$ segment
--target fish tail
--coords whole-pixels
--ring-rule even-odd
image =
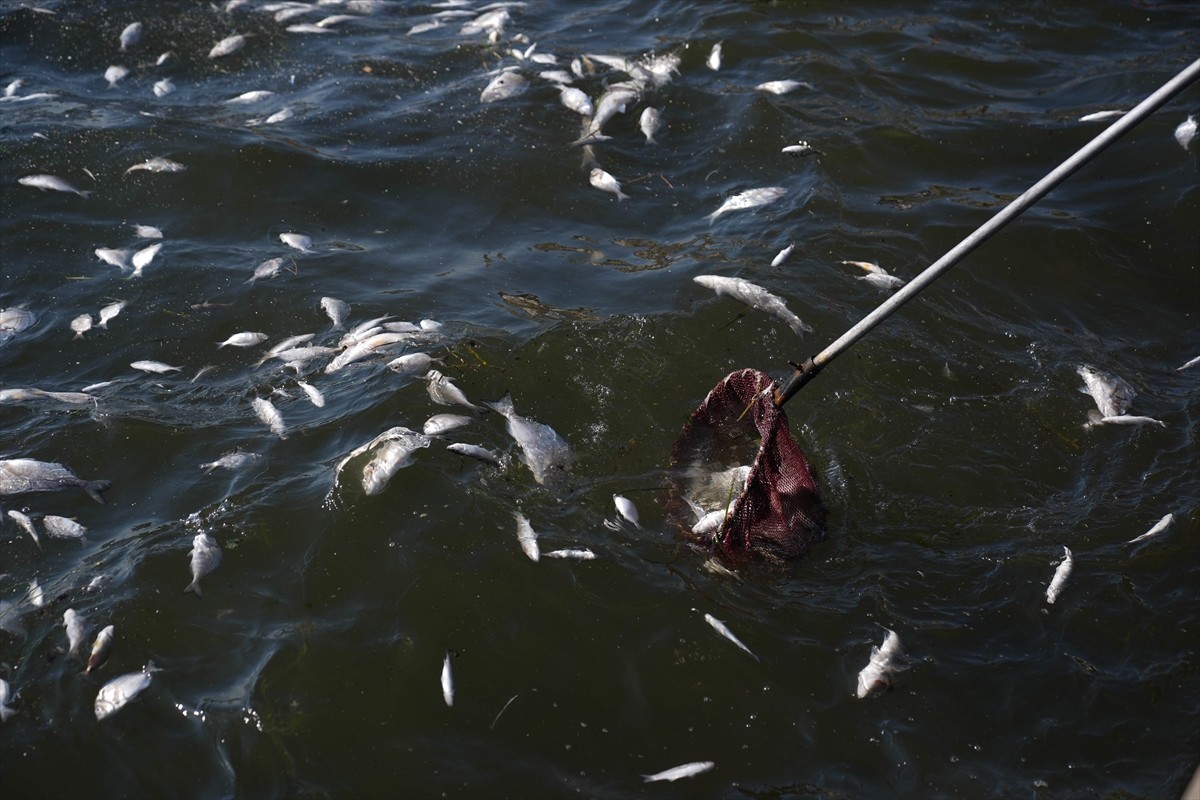
[[[194,593],[197,598],[202,598],[202,593],[197,579],[195,579],[182,591],[185,593]]]
[[[100,504],[106,504],[106,501],[102,495],[103,492],[109,489],[111,485],[110,481],[104,480],[98,480],[96,481],[85,481],[80,484],[85,492]]]
[[[625,194],[619,190],[616,192],[618,201],[621,201],[629,198],[629,195]]]

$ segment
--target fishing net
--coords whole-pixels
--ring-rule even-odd
[[[816,543],[825,539],[825,513],[808,460],[791,435],[785,413],[773,401],[774,379],[759,370],[745,369],[731,373],[718,383],[688,420],[673,447],[669,472],[671,485],[666,514],[687,538],[732,561],[751,559],[783,562],[801,557]]]

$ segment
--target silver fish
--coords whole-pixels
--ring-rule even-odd
[[[460,388],[454,385],[448,377],[436,370],[430,370],[425,376],[429,396],[436,403],[446,405],[461,405],[477,411],[480,407],[470,402]]]
[[[43,515],[42,522],[47,535],[56,538],[64,538],[85,539],[88,529],[73,519],[55,515]]]
[[[636,506],[630,500],[619,494],[613,494],[614,503],[620,516],[632,523],[635,527],[640,529],[639,516]]]
[[[521,448],[523,459],[532,472],[537,483],[544,484],[554,469],[567,470],[573,461],[573,455],[567,442],[550,426],[527,419],[517,414],[510,394],[506,393],[501,399],[493,403],[484,404],[506,418],[508,432]]]
[[[481,92],[480,99],[481,103],[490,103],[516,96],[524,92],[528,87],[528,80],[518,72],[506,71],[496,76]]]
[[[131,251],[127,250],[104,248],[97,248],[94,252],[97,257],[106,263],[124,270],[130,268],[128,261]]]
[[[817,151],[805,141],[800,141],[798,144],[785,146],[781,150],[781,152],[789,155],[798,156],[806,155],[810,153],[816,153]]]
[[[713,290],[719,295],[727,295],[761,311],[775,315],[784,320],[799,337],[814,330],[788,309],[782,300],[758,285],[742,279],[710,275],[701,275],[694,278],[695,282]]]
[[[716,763],[712,761],[700,761],[687,763],[649,775],[642,775],[644,782],[666,781],[671,782],[684,778],[693,777],[713,769]]]
[[[93,643],[89,656],[85,673],[89,674],[99,669],[108,660],[115,642],[115,629],[114,625],[108,625],[100,631]]]
[[[248,91],[237,96],[224,101],[227,104],[249,104],[258,102],[274,95],[274,92],[265,90]]]
[[[240,469],[256,461],[261,458],[260,454],[244,452],[239,451],[227,454],[213,462],[206,463],[200,465],[206,472],[210,472],[217,468],[230,469]]]
[[[524,554],[531,560],[535,562],[539,561],[540,552],[536,534],[527,518],[518,512],[513,514],[517,524],[517,539]]]
[[[451,669],[451,655],[448,650],[445,655],[441,673],[440,680],[444,702],[448,707],[452,707],[454,702],[455,692],[453,677]]]
[[[334,329],[343,329],[345,321],[349,315],[351,309],[349,305],[345,302],[336,298],[330,297],[322,297],[320,303],[321,307],[330,319]]]
[[[839,264],[857,266],[867,273],[858,279],[865,280],[878,288],[885,289],[898,288],[906,283],[901,279],[891,275],[883,268],[873,262],[857,261],[840,261]]]
[[[1181,366],[1177,368],[1176,367],[1176,371],[1181,372],[1195,366],[1200,363],[1200,356],[1196,356],[1185,363]]]
[[[1103,424],[1132,425],[1152,424],[1165,429],[1168,425],[1160,420],[1146,416],[1125,414],[1114,416],[1104,416],[1092,409],[1089,413],[1089,422],[1085,424],[1085,428]]]
[[[594,111],[593,106],[591,101],[583,91],[577,88],[565,85],[560,87],[560,101],[563,106],[584,116],[591,116]]]
[[[323,393],[317,388],[306,382],[298,380],[297,383],[306,394],[313,405],[319,408],[324,407],[326,403]]]
[[[28,515],[14,509],[9,509],[6,514],[21,528],[27,532],[39,549],[41,548],[40,536],[37,531],[34,521]]]
[[[133,270],[131,277],[140,277],[145,266],[150,264],[163,246],[162,243],[155,243],[134,253],[131,259]]]
[[[501,33],[505,25],[512,20],[507,8],[496,8],[481,14],[463,25],[460,30],[460,34],[468,36],[483,33],[491,35]]]
[[[1173,513],[1168,513],[1146,532],[1128,541],[1127,544],[1131,544],[1145,540],[1155,536],[1164,531],[1172,525],[1175,519]]]
[[[245,44],[247,39],[247,35],[235,34],[221,40],[213,46],[208,54],[208,58],[212,59],[226,56],[234,53],[241,49]]]
[[[133,165],[126,170],[124,174],[128,174],[130,172],[143,170],[158,173],[174,173],[186,171],[187,167],[181,163],[162,157],[154,157]]]
[[[109,88],[115,88],[117,83],[129,74],[129,69],[121,65],[112,65],[107,68],[104,74],[104,78],[109,84]]]
[[[68,657],[74,658],[79,656],[80,649],[86,640],[87,629],[85,618],[73,608],[69,608],[64,612],[63,623],[68,639]]]
[[[656,143],[655,134],[662,128],[662,121],[661,112],[656,108],[647,106],[643,111],[639,119],[639,128],[646,138],[646,144],[652,144]]]
[[[704,618],[707,623],[722,636],[730,641],[757,661],[759,660],[758,656],[753,653],[745,644],[741,642],[723,622],[710,614],[705,613]]]
[[[1120,378],[1089,366],[1084,365],[1077,368],[1077,372],[1084,381],[1084,391],[1091,395],[1103,417],[1113,417],[1126,414],[1137,393],[1130,384]]]
[[[1174,131],[1174,138],[1186,151],[1189,147],[1191,142],[1196,136],[1198,129],[1197,119],[1195,115],[1189,115],[1186,120],[1178,125]]]
[[[596,557],[594,552],[587,548],[565,548],[542,553],[542,556],[547,558],[579,560],[594,560]]]
[[[722,42],[717,42],[711,49],[705,63],[710,70],[717,71],[720,69],[722,61]]]
[[[287,338],[273,345],[263,354],[258,363],[261,364],[285,351],[293,349],[298,345],[303,344],[314,338],[315,334],[299,334]],[[333,352],[335,348],[327,348],[328,352]]]
[[[1123,110],[1105,110],[1091,113],[1090,113],[1079,118],[1078,122],[1086,122],[1099,121],[1122,116],[1127,112]]]
[[[903,646],[897,634],[889,628],[880,647],[872,646],[869,662],[859,673],[857,679],[857,697],[862,699],[885,690],[892,685],[895,673],[908,667],[899,661],[904,656]]]
[[[36,322],[36,315],[24,308],[18,307],[8,307],[0,310],[0,343],[8,338],[29,328]]]
[[[262,120],[262,124],[276,124],[287,120],[291,118],[295,115],[294,109],[290,107],[286,107],[268,116],[265,120]],[[251,124],[257,124],[257,120],[256,122]]]
[[[201,533],[194,536],[192,548],[189,552],[192,581],[184,590],[184,592],[192,592],[198,597],[202,596],[199,584],[200,579],[212,573],[220,564],[222,557],[222,552],[217,543],[212,537],[205,533]]]
[[[812,89],[811,84],[788,79],[782,80],[770,81],[760,84],[755,87],[757,90],[779,95],[787,94],[799,88],[805,88]]]
[[[75,476],[69,469],[58,463],[37,461],[32,459],[8,459],[0,461],[0,495],[12,495],[32,492],[60,490],[72,486],[78,486],[99,503],[106,503],[101,493],[110,487],[110,482],[106,480],[86,481]]]
[[[274,433],[282,439],[287,439],[286,426],[279,411],[270,400],[256,397],[252,401],[252,405],[257,416]]]
[[[422,439],[409,437],[384,442],[377,450],[375,456],[364,466],[362,480],[363,492],[369,496],[381,493],[391,479],[401,469],[414,463],[413,455],[416,449],[429,446],[430,439],[418,434]]]
[[[168,78],[164,78],[154,83],[152,89],[156,97],[163,97],[175,91],[177,86]]]
[[[117,712],[152,684],[152,673],[157,670],[152,663],[148,663],[141,671],[124,674],[106,683],[100,690],[95,700],[94,709],[97,720],[102,720]]]
[[[432,357],[422,352],[415,352],[398,357],[387,364],[388,369],[401,374],[413,374],[421,372],[428,372],[433,363],[440,363],[441,359]]]
[[[797,245],[793,242],[786,247],[779,251],[777,255],[772,260],[770,264],[771,267],[776,267],[782,265],[790,256]]]
[[[408,30],[406,35],[415,35],[442,27],[443,23],[441,20],[436,19],[431,21],[415,24]]]
[[[28,390],[16,390],[19,391],[27,391],[31,397],[35,397],[49,399],[66,404],[73,405],[83,405],[92,404],[97,402],[97,398],[85,392],[64,392],[50,391],[33,388]]]
[[[119,37],[120,46],[120,50],[123,51],[136,44],[141,40],[143,32],[143,24],[139,21],[135,21],[124,28]]]
[[[618,201],[628,199],[628,195],[622,192],[619,181],[609,173],[598,167],[596,167],[591,170],[589,177],[589,181],[591,185],[601,190],[615,194]]]
[[[243,347],[250,347],[262,343],[268,338],[267,334],[260,332],[252,332],[247,331],[236,333],[218,344],[218,349],[228,346]]]
[[[468,416],[445,413],[432,416],[423,424],[423,434],[430,436],[440,435],[472,423],[473,419]]]
[[[92,328],[93,322],[92,318],[90,314],[84,314],[78,316],[71,321],[70,326],[71,330],[75,332],[74,339],[82,338],[84,334]]]
[[[161,362],[150,360],[141,360],[130,363],[130,367],[149,373],[162,374],[173,371],[182,371],[181,367],[172,366]]]
[[[570,73],[564,70],[546,70],[538,73],[538,77],[556,84],[563,85],[567,85],[572,83],[574,78]],[[588,104],[590,107],[591,103],[589,98]]]
[[[500,457],[494,452],[486,448],[480,446],[464,443],[452,443],[447,445],[447,450],[485,462],[495,465],[500,465]]]
[[[1073,569],[1073,558],[1070,549],[1064,546],[1064,557],[1056,569],[1051,582],[1048,587],[1046,593],[1046,599],[1047,603],[1053,604],[1060,594]]]
[[[782,187],[762,187],[743,191],[729,197],[723,203],[717,210],[706,216],[710,223],[725,213],[761,207],[775,202],[784,196],[788,191]]]
[[[244,284],[252,284],[256,281],[262,279],[269,279],[278,275],[284,263],[284,258],[278,257],[263,261],[255,267],[251,277]]]
[[[22,177],[18,179],[18,184],[46,191],[50,190],[76,194],[87,199],[93,192],[92,190],[82,190],[78,189],[63,179],[52,175],[37,174]]]
[[[405,464],[403,450],[411,456],[418,449],[429,446],[433,439],[402,426],[396,426],[385,431],[363,445],[351,451],[336,465],[335,470],[333,490],[337,489],[341,471],[350,460],[372,449],[388,443],[400,443],[401,449],[392,451],[386,462],[382,462],[372,469],[373,476],[370,482],[374,491],[369,493],[379,493],[397,470],[411,462],[411,457]],[[364,468],[364,489],[366,489],[366,472]],[[380,478],[383,482],[378,484]],[[375,473],[380,473],[376,478]]]
[[[11,690],[7,681],[0,678],[0,721],[6,721],[12,717],[17,713],[15,709],[11,708],[8,704],[11,698]]]
[[[99,312],[99,316],[98,327],[103,328],[107,328],[107,323],[114,318],[119,315],[126,305],[124,301],[118,301],[102,308]]]
[[[300,233],[293,232],[281,233],[278,238],[286,245],[305,253],[315,252],[312,248],[312,241],[311,237]]]
[[[604,125],[618,113],[623,113],[630,107],[636,105],[640,98],[640,93],[632,84],[625,83],[610,85],[595,104],[596,112],[590,124],[592,133],[601,133]]]
[[[36,608],[41,608],[45,606],[45,597],[42,588],[35,577],[29,583],[27,596],[31,605]]]

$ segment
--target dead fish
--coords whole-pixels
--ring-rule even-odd
[[[662,119],[660,111],[656,108],[647,106],[643,111],[639,119],[639,129],[646,138],[646,144],[652,144],[656,143],[655,134],[662,128]]]
[[[212,59],[222,57],[233,54],[243,48],[248,37],[254,34],[243,35],[239,34],[235,34],[221,40],[213,46],[208,54],[208,58]]]
[[[151,661],[139,672],[127,673],[112,680],[102,686],[95,700],[94,709],[97,720],[102,720],[117,712],[152,684],[152,675],[156,668]]]
[[[120,46],[119,50],[123,51],[136,44],[141,40],[143,32],[143,24],[139,21],[135,21],[124,28],[119,37]]]
[[[43,515],[42,523],[47,534],[54,538],[62,538],[85,539],[88,532],[87,528],[73,519],[55,515]]]
[[[297,383],[305,393],[313,405],[319,408],[323,408],[326,402],[323,394],[319,389],[304,381],[297,380]]]
[[[93,322],[92,318],[90,314],[84,314],[78,316],[71,321],[70,326],[71,330],[75,332],[73,339],[77,339],[82,338],[84,334],[92,328]]]
[[[150,360],[141,360],[130,363],[130,367],[149,373],[162,374],[173,371],[182,371],[181,367],[172,366],[161,362]]]
[[[244,452],[239,451],[227,454],[213,462],[206,463],[200,465],[207,473],[219,468],[232,470],[243,468],[256,461],[261,458],[260,454]]]
[[[378,349],[406,340],[409,335],[401,333],[376,333],[364,340],[356,343],[337,355],[334,359],[327,364],[324,370],[325,374],[331,374],[350,364],[368,357]]]
[[[528,519],[520,513],[513,513],[517,524],[517,538],[523,552],[532,562],[538,562],[540,554],[537,536]]]
[[[181,163],[162,157],[154,157],[133,165],[126,170],[123,174],[127,174],[133,171],[148,171],[156,173],[174,173],[186,171],[187,167]]]
[[[403,374],[413,374],[421,372],[428,372],[433,363],[441,363],[441,359],[432,357],[426,353],[420,352],[415,352],[398,357],[387,364],[387,368],[395,372]]]
[[[710,70],[717,71],[720,69],[722,61],[722,42],[717,42],[711,49],[706,59],[706,65]]]
[[[415,24],[408,30],[406,35],[415,35],[442,27],[443,23],[441,20],[436,19],[431,21]]]
[[[474,410],[479,410],[480,407],[470,402],[463,391],[452,383],[450,379],[438,371],[431,369],[425,376],[429,396],[436,403],[446,405],[461,405]]]
[[[506,24],[512,20],[507,8],[502,7],[486,11],[463,25],[460,29],[460,35],[470,36],[485,32],[491,36],[498,36]]]
[[[805,88],[812,89],[811,84],[788,79],[783,80],[770,81],[759,84],[754,88],[757,90],[767,92],[772,94],[781,95],[789,93],[799,88]]]
[[[268,338],[267,334],[260,332],[249,332],[248,331],[234,334],[222,342],[218,343],[218,349],[228,346],[243,347],[250,347],[261,343]]]
[[[498,454],[484,447],[465,443],[452,443],[447,445],[447,450],[485,462],[495,465],[500,465],[500,458]]]
[[[727,295],[761,311],[775,315],[784,320],[799,337],[814,330],[788,309],[781,299],[759,286],[743,279],[709,275],[701,275],[694,278],[695,282],[713,290],[719,295]]]
[[[336,465],[332,490],[337,491],[341,471],[349,461],[362,454],[383,444],[396,442],[402,444],[401,451],[394,452],[389,456],[390,464],[383,463],[373,468],[373,472],[388,468],[391,474],[381,473],[379,477],[384,479],[381,484],[374,477],[371,482],[374,491],[369,493],[377,493],[382,490],[395,471],[411,462],[411,455],[418,449],[428,447],[433,439],[402,426],[396,426],[385,431],[349,453]],[[407,463],[402,463],[402,453],[405,449],[410,457]],[[364,468],[364,484],[366,484],[366,472]]]
[[[310,333],[291,336],[271,346],[263,355],[258,363],[261,364],[285,351],[290,350],[314,338],[315,334]],[[335,348],[321,348],[329,352],[333,352]]]
[[[633,524],[636,528],[640,529],[639,516],[635,505],[629,500],[623,496],[618,494],[614,494],[613,499],[619,515]]]
[[[85,405],[97,403],[97,398],[85,392],[64,392],[50,391],[33,388],[28,390],[14,390],[17,391],[27,391],[30,397],[35,397],[48,399],[70,405]]]
[[[1197,134],[1198,126],[1196,115],[1189,115],[1186,120],[1178,125],[1174,131],[1174,138],[1186,151],[1189,147],[1191,142]]]
[[[524,92],[528,87],[528,80],[517,72],[507,71],[496,76],[481,92],[480,99],[481,103],[490,103],[516,96]]]
[[[1128,541],[1127,544],[1133,544],[1153,537],[1164,531],[1172,525],[1174,521],[1174,514],[1168,513],[1146,532]]]
[[[138,224],[132,224],[136,237],[147,239],[163,239],[163,233],[161,229],[153,226]]]
[[[257,416],[274,433],[281,439],[287,439],[286,426],[278,409],[270,400],[256,397],[252,401],[252,405]]]
[[[545,552],[540,555],[547,558],[579,560],[593,560],[597,557],[594,552],[587,548],[566,548]]]
[[[1084,381],[1084,391],[1092,396],[1101,414],[1106,417],[1118,416],[1126,413],[1136,395],[1136,391],[1125,381],[1113,375],[1085,365],[1077,368],[1077,372]]]
[[[893,276],[877,264],[863,261],[840,261],[839,264],[856,266],[864,270],[867,274],[858,277],[862,280],[865,280],[878,288],[885,289],[897,288],[904,285],[904,281],[897,277]]]
[[[631,84],[627,83],[611,84],[595,104],[596,112],[591,122],[591,131],[597,134],[601,133],[603,128],[612,117],[619,113],[624,113],[628,108],[637,104],[641,96],[640,91]]]
[[[565,85],[560,87],[560,102],[567,108],[583,116],[591,116],[594,110],[590,98],[581,90],[577,88]]]
[[[684,764],[649,775],[642,775],[644,782],[666,781],[671,782],[685,778],[693,777],[713,769],[716,763],[712,761],[698,761]]]
[[[284,258],[278,257],[263,261],[255,267],[251,277],[243,283],[252,284],[258,280],[264,280],[272,278],[278,275],[284,263]]]
[[[413,453],[420,447],[428,447],[430,440],[422,435],[421,441],[412,438],[396,439],[384,442],[377,450],[376,455],[363,467],[362,484],[364,493],[370,496],[380,494],[399,470],[414,463]]]
[[[104,74],[104,78],[109,84],[110,89],[115,88],[117,83],[129,74],[129,69],[121,65],[112,65],[107,68]]]
[[[27,532],[39,549],[41,548],[40,536],[37,532],[34,521],[28,515],[14,509],[7,510],[8,516],[22,529]]]
[[[85,481],[75,476],[69,469],[58,463],[37,461],[32,459],[8,459],[0,461],[0,495],[12,495],[30,492],[61,490],[70,486],[78,486],[100,504],[106,503],[101,494],[111,486],[108,480]]]
[[[251,90],[224,101],[227,104],[249,104],[259,102],[274,95],[274,92],[266,90]]]
[[[131,259],[133,270],[131,277],[140,277],[145,266],[149,265],[163,247],[162,243],[156,243],[134,253]]]
[[[156,97],[160,98],[172,93],[176,90],[175,84],[168,78],[164,78],[154,83],[152,89]]]
[[[114,318],[119,315],[126,305],[124,301],[118,301],[102,308],[99,312],[99,316],[98,327],[107,329],[107,323]]]
[[[788,191],[782,187],[762,187],[743,191],[729,197],[723,203],[717,210],[706,216],[710,223],[725,213],[761,207],[775,202],[784,196]]]
[[[322,297],[320,303],[321,307],[330,319],[335,330],[339,329],[343,329],[345,320],[347,319],[351,310],[349,305],[345,302],[336,298],[330,297]]]
[[[1181,372],[1186,370],[1200,363],[1200,356],[1196,356],[1176,369],[1177,372]]]
[[[554,469],[565,470],[569,468],[574,457],[567,442],[550,426],[527,419],[517,414],[510,393],[506,393],[499,401],[484,404],[505,417],[507,422],[507,431],[521,448],[524,461],[531,471],[537,483],[544,484]]]
[[[793,242],[784,248],[780,250],[770,263],[770,267],[777,267],[784,263],[791,255],[797,245]]]
[[[294,108],[287,107],[268,116],[265,120],[262,120],[262,124],[277,124],[292,118],[295,114]],[[258,124],[257,120],[247,124]]]
[[[1127,112],[1123,110],[1105,110],[1087,114],[1079,118],[1078,122],[1086,122],[1099,121],[1122,116]]]
[[[83,616],[74,609],[70,608],[64,612],[63,623],[68,639],[68,657],[75,658],[79,656],[79,652],[86,639],[86,622]]]
[[[315,252],[312,248],[312,241],[311,237],[300,233],[293,232],[281,233],[278,238],[286,245],[305,253],[310,253]]]
[[[222,552],[217,543],[212,537],[205,533],[201,533],[194,536],[192,548],[189,552],[192,580],[183,591],[193,593],[198,597],[202,596],[198,580],[212,573],[219,565],[222,558]]]
[[[440,435],[472,423],[473,419],[468,416],[444,413],[435,415],[427,419],[423,426],[423,434],[430,436]]]
[[[596,167],[591,170],[589,177],[589,181],[591,185],[601,190],[615,194],[619,202],[620,200],[628,199],[628,195],[622,192],[620,184],[616,178],[609,173],[598,167]]]
[[[1085,424],[1085,428],[1103,424],[1131,425],[1129,426],[1151,424],[1165,429],[1168,425],[1160,420],[1146,416],[1125,414],[1106,417],[1093,410],[1089,412],[1089,422]]]
[[[30,328],[36,321],[36,315],[22,307],[8,307],[0,310],[0,343]]]
[[[741,642],[723,622],[710,614],[705,613],[704,618],[707,623],[722,636],[730,641],[757,661],[759,660],[758,656],[753,653],[745,644]]]
[[[46,191],[57,191],[77,194],[86,199],[92,194],[93,190],[82,190],[78,189],[63,179],[53,175],[37,174],[22,177],[18,179],[18,184]]]
[[[1064,557],[1056,569],[1051,582],[1046,591],[1046,599],[1047,603],[1053,604],[1057,599],[1070,575],[1073,568],[1073,558],[1070,549],[1064,546]]]
[[[444,702],[449,707],[453,706],[455,694],[454,683],[451,668],[451,655],[448,650],[445,655],[441,673],[440,680]]]
[[[11,708],[8,704],[11,698],[11,690],[7,681],[0,678],[0,721],[6,721],[12,717],[17,713],[15,709]]]
[[[818,152],[805,141],[800,141],[798,144],[785,146],[781,150],[782,153],[797,156]]]
[[[857,679],[857,697],[862,699],[885,690],[892,685],[895,673],[908,668],[900,662],[904,654],[901,640],[895,632],[886,628],[886,636],[880,647],[872,646],[869,662],[860,672]]]
[[[128,261],[131,251],[105,248],[97,248],[94,252],[97,257],[106,263],[124,270],[130,268]]]
[[[115,629],[114,625],[108,625],[100,631],[93,643],[84,674],[90,674],[103,666],[110,656],[115,640]]]
[[[45,606],[45,598],[44,593],[36,578],[33,578],[29,583],[27,595],[30,604],[36,608],[41,608]]]

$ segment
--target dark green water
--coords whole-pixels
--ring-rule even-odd
[[[786,406],[792,430],[813,461],[830,514],[829,539],[786,572],[713,573],[662,519],[667,455],[685,419],[724,374],[748,366],[782,377],[886,298],[839,260],[871,261],[908,280],[1105,127],[1078,117],[1135,104],[1200,55],[1200,18],[1193,3],[584,3],[545,0],[515,8],[497,46],[452,20],[427,33],[406,33],[441,9],[422,3],[328,6],[281,24],[256,1],[228,11],[203,3],[64,3],[0,5],[0,81],[55,98],[0,101],[0,308],[27,306],[37,324],[0,345],[0,388],[74,391],[107,380],[94,410],[35,400],[0,405],[0,456],[62,462],[81,476],[112,481],[104,507],[77,491],[3,497],[4,509],[74,517],[91,530],[85,544],[43,537],[41,549],[9,518],[0,529],[0,595],[26,635],[0,631],[0,665],[16,713],[0,727],[0,782],[5,797],[1177,797],[1200,760],[1200,417],[1200,368],[1176,369],[1200,353],[1200,149],[1178,145],[1173,130],[1200,107],[1200,88],[1189,88],[846,354]],[[363,495],[357,458],[331,498],[335,465],[351,451],[394,425],[416,428],[438,411],[421,381],[385,369],[405,344],[331,374],[309,365],[327,404],[316,408],[277,360],[256,366],[265,347],[295,333],[336,344],[321,296],[351,304],[350,326],[383,315],[444,323],[421,345],[474,403],[511,393],[519,412],[551,426],[571,444],[576,462],[562,480],[539,486],[495,412],[446,437],[503,452],[501,468],[462,458],[436,440],[374,496]],[[534,44],[563,68],[581,54],[678,53],[679,73],[608,124],[594,156],[631,197],[621,202],[589,185],[576,116],[511,48]],[[1083,428],[1093,401],[1080,391],[1080,364],[1116,373],[1138,391],[1132,409],[1167,426]],[[816,332],[800,341],[783,322],[693,283],[697,274],[744,277],[777,295]],[[854,687],[887,626],[904,640],[909,666],[889,693],[860,701]],[[111,660],[91,676],[66,654],[65,609],[118,632]],[[152,661],[161,668],[140,698],[99,723],[92,706],[103,683]],[[130,224],[160,226],[164,248],[136,279],[96,259],[95,248],[140,248]],[[199,599],[184,593],[192,538],[208,532],[225,553]],[[527,516],[546,550],[587,546],[595,561],[529,561],[518,546],[514,511]],[[480,103],[489,69],[519,64],[531,88],[508,100]],[[734,191],[780,185],[788,194],[768,207],[705,219]],[[120,299],[120,316],[74,340],[69,321]],[[677,783],[643,783],[642,775],[705,759],[715,768]],[[93,194],[88,198],[18,185],[27,174],[54,174]],[[250,400],[271,395],[289,430],[282,440],[256,418]],[[237,448],[263,456],[246,470],[204,472],[199,466]],[[1066,545],[1075,568],[1056,604],[1044,595]],[[636,125],[643,104],[661,108],[666,126],[649,146]],[[209,60],[208,49],[230,33],[256,34],[233,56]],[[751,659],[704,624],[706,612],[724,621],[760,659]],[[575,83],[594,99],[623,74],[602,68]],[[616,492],[637,504],[643,529],[614,524]],[[284,30],[336,12],[355,16],[318,35]],[[124,172],[155,155],[185,164],[183,173]],[[1170,512],[1176,523],[1145,546],[1125,544]],[[239,330],[270,335],[253,349],[215,346]],[[315,253],[287,250],[277,235],[294,230],[313,237]],[[787,77],[812,85],[778,97],[753,87]],[[122,54],[117,36],[134,19],[144,22],[143,40]],[[447,708],[438,680],[448,650],[457,690]],[[246,284],[261,261],[286,258],[279,276]],[[154,377],[128,367],[143,358],[184,368]],[[241,108],[223,101],[258,88],[276,95]],[[820,152],[800,158],[779,151],[801,139]],[[111,90],[102,74],[115,63],[131,69]],[[725,54],[718,72],[704,64],[716,41]],[[160,98],[151,87],[168,76],[177,89]],[[249,125],[287,107],[290,120]],[[791,259],[768,266],[794,240]]]

